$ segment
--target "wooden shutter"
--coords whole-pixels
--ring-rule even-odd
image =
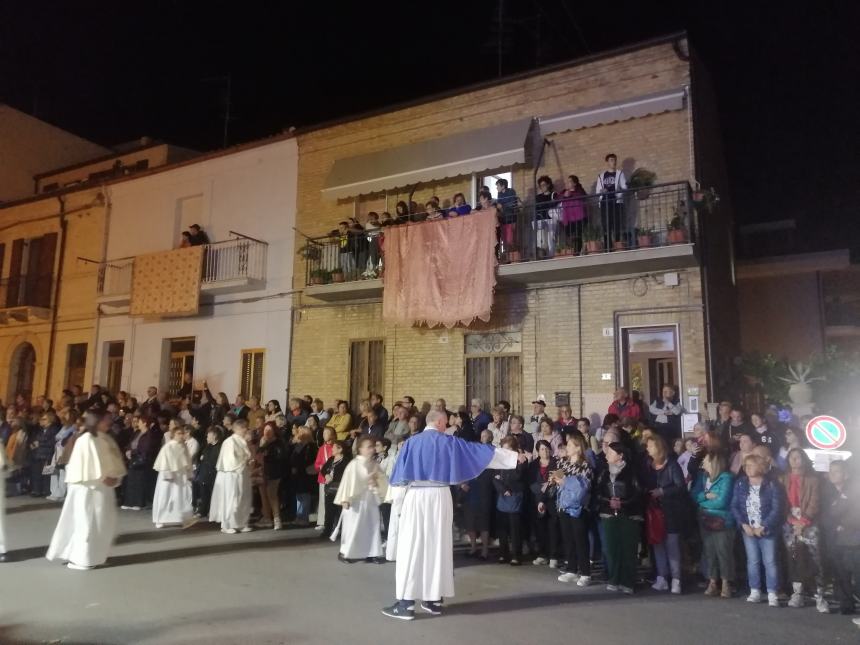
[[[48,308],[51,306],[55,255],[58,237],[58,233],[49,233],[40,238],[37,253],[35,249],[31,249],[31,268],[33,258],[36,257],[35,283],[32,292],[32,296],[29,300],[33,306]]]
[[[6,297],[6,307],[14,307],[18,305],[18,301],[21,284],[21,273],[24,243],[24,239],[15,239],[12,244],[11,260]]]

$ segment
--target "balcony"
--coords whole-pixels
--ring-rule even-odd
[[[697,237],[696,215],[691,188],[685,181],[620,192],[611,200],[594,195],[540,202],[509,204],[499,208],[498,244],[496,248],[499,282],[509,284],[533,284],[594,278],[604,276],[679,269],[696,265],[695,244]],[[384,237],[360,236],[343,240],[337,235],[309,239],[301,251],[306,259],[306,295],[329,301],[352,300],[381,297],[383,285],[380,277],[384,270]]]
[[[855,338],[860,337],[860,300],[850,297],[846,300],[836,298],[825,302],[824,308],[825,316],[825,332],[828,338],[832,339],[841,338]]]
[[[50,273],[46,275],[28,276],[24,275],[0,280],[0,326],[18,322],[22,323],[35,322],[49,320],[51,316],[51,309],[50,305],[53,282],[53,277]]]
[[[255,290],[265,287],[267,260],[267,243],[231,231],[232,239],[205,245],[201,270],[200,295],[210,296]],[[97,302],[113,313],[126,312],[130,306],[135,258],[130,257],[99,263]]]

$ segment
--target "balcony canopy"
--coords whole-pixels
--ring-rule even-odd
[[[325,197],[335,199],[345,198],[400,188],[426,182],[526,163],[533,119],[529,118],[490,127],[478,129],[353,157],[337,160],[329,174],[322,192]]]
[[[545,137],[549,135],[627,120],[672,111],[682,110],[685,105],[686,89],[679,88],[600,105],[555,115],[540,119],[541,135]]]

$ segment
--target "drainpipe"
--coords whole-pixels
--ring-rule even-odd
[[[105,265],[107,258],[111,212],[112,204],[109,189],[103,185],[103,193],[105,196],[105,206],[104,227],[101,260],[102,264],[99,268],[100,273],[106,269]],[[96,313],[94,335],[94,345],[93,358],[97,357],[103,358],[99,350],[100,320],[102,312],[100,305],[96,305]],[[98,364],[93,364],[93,376],[92,380],[95,382],[102,382],[100,370],[97,377]],[[120,375],[120,383],[122,376]],[[102,359],[101,363],[105,362]]]
[[[584,394],[583,381],[583,363],[582,340],[582,303],[581,294],[582,284],[577,284],[577,301],[578,323],[578,352],[579,356],[578,360],[579,368],[579,417],[584,417],[584,402],[583,398]]]
[[[60,288],[62,277],[67,235],[67,223],[65,197],[61,195],[57,197],[59,204],[60,242],[58,266],[53,295],[49,342],[47,358],[44,396],[49,397],[53,368],[56,340],[56,329],[58,316]]]

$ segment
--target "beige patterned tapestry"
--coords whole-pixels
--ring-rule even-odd
[[[130,310],[132,316],[176,316],[193,315],[198,314],[204,246],[196,246],[134,257]]]

